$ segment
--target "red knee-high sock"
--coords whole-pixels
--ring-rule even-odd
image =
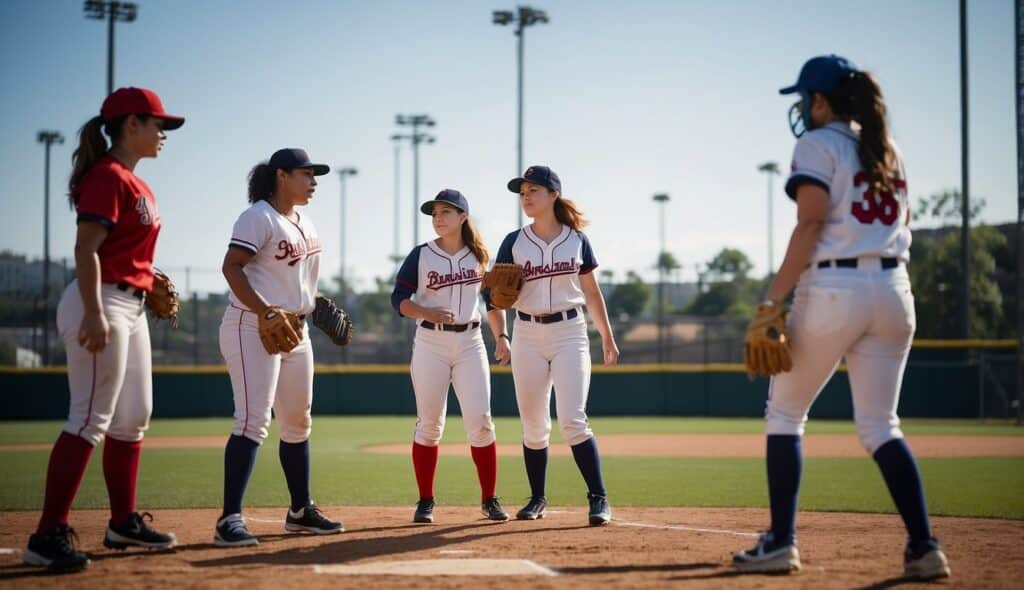
[[[491,444],[483,447],[471,447],[471,454],[476,467],[481,489],[482,502],[495,496],[497,469],[497,464],[496,443],[492,442]]]
[[[420,499],[432,499],[434,495],[433,487],[438,457],[439,450],[438,446],[427,446],[414,442],[412,449],[412,457],[415,474],[419,491]]]
[[[136,500],[137,482],[142,444],[142,440],[131,442],[117,440],[107,436],[105,440],[103,458],[104,475],[106,483],[110,505],[112,522],[118,526],[124,524],[128,518],[136,509]]]
[[[47,533],[55,529],[58,525],[67,523],[71,507],[82,480],[94,447],[84,439],[66,432],[62,432],[53,446],[48,464],[43,511],[37,529],[37,533]]]

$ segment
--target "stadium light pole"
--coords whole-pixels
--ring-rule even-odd
[[[400,253],[400,219],[399,215],[401,207],[400,204],[400,166],[401,144],[403,136],[399,134],[393,134],[390,138],[393,144],[394,165],[393,176],[394,207],[393,232],[393,251],[391,257],[392,261],[396,264],[402,259]]]
[[[967,17],[966,0],[959,1],[960,79],[961,119],[961,217],[961,264],[963,274],[961,284],[961,337],[965,339],[970,338],[970,303],[969,224],[969,163],[968,94]]]
[[[664,346],[665,342],[664,306],[665,261],[666,248],[665,243],[666,238],[665,225],[665,206],[670,199],[668,194],[661,193],[653,195],[652,200],[660,205],[660,248],[657,261],[658,271],[658,286],[657,290],[658,302],[657,310],[658,318],[658,325],[657,334],[658,338],[657,353],[659,363],[665,362]]]
[[[51,130],[40,130],[37,135],[37,140],[44,145],[44,254],[42,278],[42,296],[44,305],[43,326],[43,365],[50,365],[49,324],[49,297],[50,283],[49,272],[50,268],[49,227],[50,216],[49,212],[50,176],[50,153],[52,144],[63,144],[65,138],[59,131]]]
[[[419,211],[418,207],[419,201],[419,147],[420,143],[432,144],[437,140],[434,136],[421,130],[421,127],[435,127],[436,121],[426,114],[411,114],[407,115],[397,114],[395,121],[398,126],[407,126],[412,128],[411,134],[399,136],[409,140],[412,147],[414,163],[413,170],[413,201],[414,199],[412,232],[413,238],[413,247],[417,246],[419,239]]]
[[[114,33],[116,21],[131,22],[136,20],[138,12],[138,4],[131,2],[123,2],[115,0],[85,0],[83,7],[86,17],[97,20],[108,20],[108,55],[107,78],[107,94],[112,94],[114,83],[114,55],[115,37]]]
[[[347,239],[346,214],[347,201],[346,200],[346,179],[350,176],[354,176],[358,174],[358,170],[353,167],[343,167],[339,166],[337,172],[339,176],[340,186],[340,262],[341,260],[339,277],[340,281],[341,300],[347,305],[348,284],[346,277],[346,243]]]
[[[767,182],[767,276],[771,277],[774,273],[774,265],[773,248],[774,244],[773,231],[773,192],[774,176],[780,175],[780,170],[777,162],[769,161],[758,166],[758,170],[766,174]]]
[[[1024,423],[1024,0],[1015,0],[1015,68],[1017,156],[1018,206],[1018,222],[1016,234],[1017,280],[1017,300],[1016,304],[1017,318],[1017,425]]]
[[[525,6],[518,6],[515,12],[507,10],[496,10],[492,12],[492,23],[499,26],[516,25],[515,34],[517,38],[517,164],[515,173],[516,177],[523,172],[523,94],[524,78],[523,73],[525,29],[531,25],[548,23],[549,19],[545,11]],[[517,218],[519,227],[523,225],[523,215],[521,207],[517,207]]]

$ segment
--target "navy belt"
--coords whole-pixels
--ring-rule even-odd
[[[547,315],[531,315],[517,310],[517,315],[520,320],[544,324],[554,323],[574,318],[580,313],[576,307],[562,312],[558,312]]]
[[[433,330],[434,329],[440,329],[441,331],[464,332],[471,329],[475,329],[480,326],[480,322],[476,321],[466,324],[437,324],[427,321],[421,321],[420,327]]]
[[[820,261],[816,264],[817,268],[828,268],[832,267],[839,268],[858,268],[858,258],[845,258],[843,259],[833,259]],[[881,269],[886,270],[896,268],[899,264],[899,258],[881,258]]]
[[[144,299],[145,294],[144,290],[139,288],[135,288],[128,284],[123,282],[115,284],[118,290],[126,292],[130,294],[134,297],[141,300]]]

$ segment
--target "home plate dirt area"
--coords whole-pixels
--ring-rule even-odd
[[[53,576],[21,563],[21,552],[39,516],[36,512],[0,512],[0,588],[94,588],[101,589],[192,588],[243,589],[388,588],[579,588],[581,584],[604,588],[686,587],[775,588],[947,587],[1017,588],[1024,573],[1024,521],[934,517],[934,528],[946,547],[954,577],[947,581],[929,584],[901,581],[904,529],[897,515],[801,512],[799,519],[803,571],[791,576],[737,575],[729,566],[732,552],[752,546],[758,529],[768,521],[766,509],[639,508],[613,507],[614,521],[600,528],[587,527],[585,506],[551,507],[545,519],[529,522],[494,523],[484,520],[475,508],[440,505],[435,512],[437,521],[429,526],[410,523],[413,507],[324,507],[327,514],[342,518],[348,531],[332,536],[293,535],[283,532],[284,509],[259,508],[248,511],[251,528],[261,539],[258,547],[227,549],[212,546],[215,509],[156,510],[156,527],[176,532],[180,546],[171,552],[113,551],[101,547],[106,511],[73,511],[71,524],[77,529],[81,548],[93,558],[89,569],[79,574]]]

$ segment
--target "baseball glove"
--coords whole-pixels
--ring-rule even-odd
[[[312,324],[326,333],[333,343],[339,346],[345,346],[351,341],[353,334],[353,324],[350,315],[342,309],[337,307],[332,300],[318,295],[316,299],[316,306],[312,315]]]
[[[782,304],[769,305],[763,304],[758,306],[757,314],[748,327],[745,338],[744,359],[748,376],[751,380],[756,375],[770,376],[791,370],[792,366],[787,328],[785,322],[788,311]]]
[[[302,320],[295,314],[287,312],[276,306],[270,306],[259,317],[259,335],[262,343],[268,354],[273,355],[282,352],[290,352],[298,345],[302,338]]]
[[[152,290],[147,294],[145,302],[153,318],[169,320],[173,327],[177,327],[179,308],[179,295],[171,279],[163,271],[155,270]]]
[[[485,273],[481,287],[490,289],[490,299],[493,306],[498,309],[506,309],[512,307],[516,301],[523,285],[523,267],[517,264],[509,263],[497,263],[491,270]]]

